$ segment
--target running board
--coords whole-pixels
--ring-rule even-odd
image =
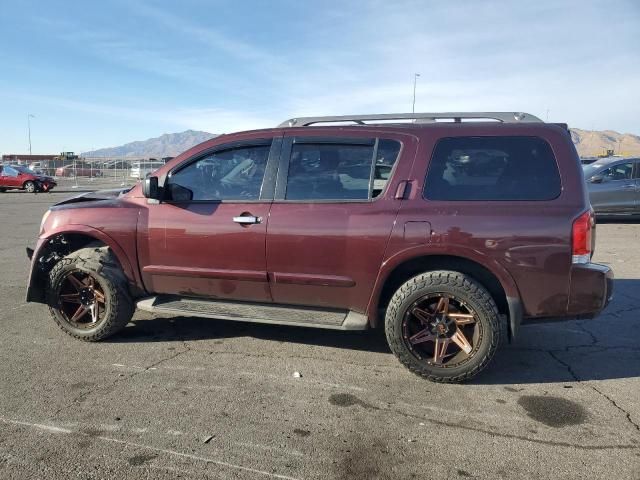
[[[366,315],[350,311],[325,309],[313,307],[301,307],[277,304],[237,302],[200,299],[163,295],[143,298],[136,303],[138,309],[153,313],[176,315],[186,315],[199,317],[248,322],[342,330],[364,330],[368,328],[368,319]]]

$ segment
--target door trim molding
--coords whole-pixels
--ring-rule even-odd
[[[280,284],[292,284],[318,286],[341,287],[352,287],[356,285],[356,282],[352,278],[344,276],[324,275],[297,273],[290,273],[275,272],[270,273],[273,283]]]
[[[215,269],[158,265],[148,265],[142,268],[144,273],[152,275],[158,275],[182,277],[193,277],[232,280],[267,282],[268,278],[266,271],[243,270]]]

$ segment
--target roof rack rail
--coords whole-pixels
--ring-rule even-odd
[[[543,121],[534,115],[522,112],[445,112],[441,113],[409,113],[387,114],[355,115],[333,116],[305,117],[293,118],[281,123],[278,127],[302,127],[322,123],[353,122],[358,125],[365,125],[367,121],[373,122],[380,121],[405,120],[414,120],[415,123],[430,123],[435,122],[440,119],[450,119],[457,123],[461,122],[465,119],[479,119],[494,120],[503,123],[543,123]]]

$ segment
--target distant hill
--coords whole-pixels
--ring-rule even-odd
[[[572,139],[580,156],[583,157],[595,156],[606,153],[606,150],[613,150],[615,154],[619,154],[625,156],[640,156],[640,136],[628,133],[624,134],[609,130],[603,131],[594,131],[572,128],[571,133]]]
[[[202,131],[187,130],[179,133],[164,134],[158,137],[142,141],[136,141],[117,147],[105,148],[81,154],[87,157],[142,157],[147,158],[151,157],[158,158],[178,155],[189,148],[218,135]],[[572,139],[581,157],[597,156],[604,153],[608,150],[614,150],[614,153],[626,156],[640,156],[640,136],[627,133],[623,134],[613,131],[593,131],[571,128]]]
[[[89,157],[150,157],[159,158],[171,156],[175,156],[198,144],[217,136],[218,135],[202,131],[187,130],[183,132],[177,133],[164,134],[158,137],[149,139],[142,141],[135,141],[118,147],[104,148],[83,153],[82,156]]]

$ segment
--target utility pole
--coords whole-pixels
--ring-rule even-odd
[[[550,109],[547,108],[546,111],[546,120],[544,121],[548,122],[549,118],[549,115]]]
[[[413,113],[415,113],[415,106],[416,94],[416,90],[417,78],[421,76],[420,75],[419,73],[414,73],[414,78],[413,93],[412,112]]]
[[[28,125],[28,131],[29,151],[29,155],[33,154],[32,153],[31,135],[30,124],[30,120],[31,118],[35,118],[35,115],[31,114],[29,114],[27,115]]]

